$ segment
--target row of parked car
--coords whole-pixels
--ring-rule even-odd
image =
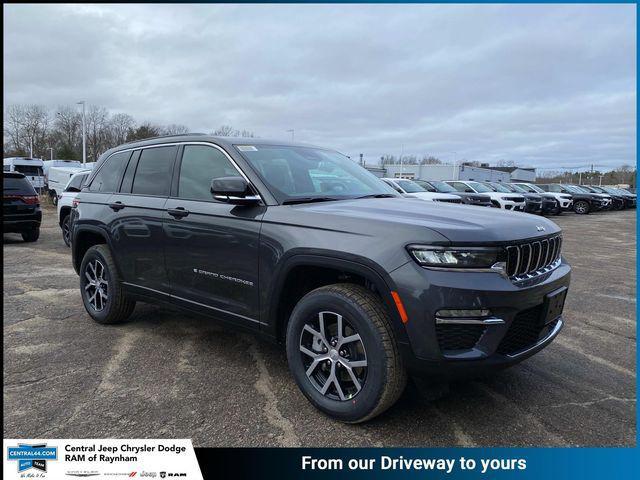
[[[399,178],[383,178],[382,180],[401,194],[430,201],[457,203],[480,206],[485,206],[542,215],[558,215],[565,211],[573,210],[576,214],[587,214],[593,211],[608,210],[620,210],[636,207],[636,195],[627,190],[611,187],[576,185],[486,182],[459,180],[442,181],[424,180],[414,180]]]
[[[563,212],[572,210],[578,214],[587,214],[594,211],[609,210],[620,210],[636,207],[636,195],[627,190],[613,187],[556,184],[505,183],[453,180],[449,181],[415,180],[396,178],[381,178],[385,183],[405,196],[431,201],[491,207],[542,215],[559,215]],[[21,233],[25,241],[36,241],[39,236],[39,227],[42,215],[38,195],[29,179],[19,172],[4,172],[4,219],[3,224],[5,233]],[[91,167],[64,173],[71,175],[64,189],[55,195],[58,217],[64,243],[70,247],[70,215],[74,198],[91,172]]]

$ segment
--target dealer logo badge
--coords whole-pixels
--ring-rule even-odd
[[[47,472],[47,461],[52,460],[57,460],[57,447],[49,446],[45,444],[29,445],[31,444],[18,444],[18,447],[7,447],[7,460],[11,461],[13,460],[17,461],[18,472],[23,472],[30,469],[39,470],[43,472]]]

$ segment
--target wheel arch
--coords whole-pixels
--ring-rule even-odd
[[[78,274],[80,271],[80,266],[86,251],[94,245],[105,244],[110,247],[111,247],[107,233],[104,230],[96,226],[86,225],[75,228],[73,233],[72,248],[72,260],[74,269]]]
[[[349,259],[338,253],[300,253],[294,254],[283,260],[274,277],[271,288],[267,289],[265,301],[269,304],[266,310],[267,319],[263,326],[279,341],[283,340],[291,311],[300,298],[313,289],[336,283],[354,283],[362,285],[374,291],[379,297],[389,313],[398,342],[408,342],[406,332],[390,292],[396,290],[393,281],[383,268],[368,259],[359,258],[349,255]],[[304,277],[310,274],[316,275],[313,277]]]

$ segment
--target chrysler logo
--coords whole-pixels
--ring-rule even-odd
[[[542,232],[546,230],[545,229],[543,226],[536,226],[536,228],[538,232]]]

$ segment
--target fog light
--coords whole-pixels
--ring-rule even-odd
[[[436,314],[437,317],[446,318],[470,318],[487,317],[491,315],[490,310],[486,309],[446,309],[442,310],[439,310]]]

